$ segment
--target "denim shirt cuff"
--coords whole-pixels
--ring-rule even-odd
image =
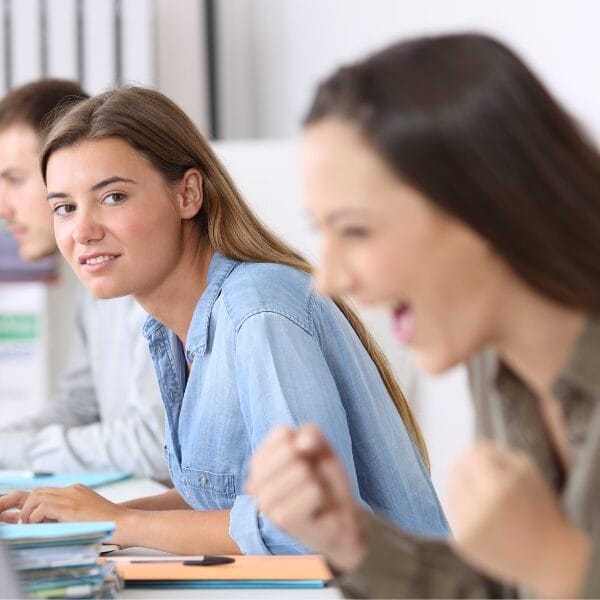
[[[234,504],[231,510],[230,517],[229,535],[236,543],[243,554],[271,554],[262,537],[259,524],[259,518],[255,503],[248,495],[241,495],[236,497]]]

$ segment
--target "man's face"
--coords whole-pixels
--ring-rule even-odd
[[[53,219],[47,200],[47,194],[39,166],[39,142],[35,130],[26,124],[14,124],[0,131],[0,217],[5,220],[10,231],[18,242],[20,256],[25,260],[33,261],[54,253],[56,249],[53,228]]]

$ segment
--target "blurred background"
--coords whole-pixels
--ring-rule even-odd
[[[591,0],[61,0],[0,0],[0,95],[16,86],[44,76],[77,79],[91,95],[127,82],[157,88],[177,102],[215,144],[215,148],[229,168],[243,193],[266,223],[313,259],[319,251],[303,210],[296,149],[301,120],[318,81],[340,66],[401,38],[467,29],[495,35],[518,51],[596,140],[600,138],[600,35],[600,2]],[[18,261],[14,244],[0,222],[0,422],[33,412],[48,399],[56,384],[56,373],[49,368],[49,356],[65,354],[71,332],[50,341],[46,333],[48,321],[57,317],[47,312],[47,292],[54,285],[52,260],[26,266]],[[389,315],[377,310],[361,312],[393,363],[407,395],[422,424],[432,457],[433,481],[442,495],[449,464],[472,437],[472,419],[463,367],[436,378],[424,376],[415,369],[408,354],[394,343],[389,332]]]

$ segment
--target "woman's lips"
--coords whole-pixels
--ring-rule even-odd
[[[415,320],[413,311],[405,304],[394,309],[392,323],[393,332],[398,341],[403,344],[409,344],[414,335],[415,327]]]

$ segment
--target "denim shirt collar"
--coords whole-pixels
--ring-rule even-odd
[[[191,362],[195,354],[202,354],[206,352],[209,325],[211,312],[215,302],[220,295],[224,282],[240,261],[227,258],[216,252],[212,256],[209,266],[207,277],[207,285],[198,302],[194,311],[188,331],[186,350],[186,357]],[[164,326],[150,315],[143,328],[144,335],[148,340],[156,330]]]

